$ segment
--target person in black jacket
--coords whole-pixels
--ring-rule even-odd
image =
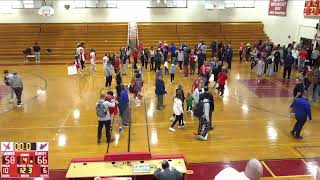
[[[158,168],[154,173],[154,178],[157,180],[181,180],[183,179],[183,175],[173,167],[170,168],[168,161],[164,160],[161,164],[162,168]]]
[[[213,130],[212,119],[212,114],[214,110],[214,99],[212,94],[208,91],[208,87],[206,85],[204,88],[204,93],[201,94],[199,100],[199,102],[205,99],[208,99],[210,102],[209,120],[210,121],[209,126],[209,130]]]
[[[155,92],[155,93],[157,97],[157,109],[158,111],[162,110],[164,106],[163,103],[163,97],[166,93],[164,80],[163,82],[162,77],[163,76],[159,76],[156,80],[155,87],[156,85]]]
[[[288,73],[288,79],[290,79],[291,72],[292,66],[295,60],[294,57],[293,57],[291,52],[289,52],[289,53],[284,60],[284,65],[283,63],[284,68],[283,75],[283,79],[287,78],[286,77],[287,71]]]
[[[274,70],[275,72],[279,72],[278,71],[279,64],[281,60],[281,55],[278,48],[275,50],[274,57],[274,61],[275,65]]]

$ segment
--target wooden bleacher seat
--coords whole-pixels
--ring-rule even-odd
[[[21,51],[27,47],[32,47],[37,40],[41,47],[41,63],[72,63],[73,61],[75,48],[78,42],[85,42],[85,49],[87,53],[92,48],[96,49],[97,56],[97,60],[100,61],[106,52],[109,53],[118,53],[120,47],[125,47],[127,43],[127,30],[128,28],[127,23],[94,23],[72,24],[56,23],[58,24],[0,24],[0,63],[23,63],[24,59]],[[51,49],[53,53],[47,53],[45,49]]]
[[[231,42],[234,49],[237,49],[241,43],[248,44],[246,43],[254,44],[257,40],[261,40],[265,41],[269,39],[267,35],[263,32],[263,24],[260,22],[247,22],[231,23],[209,22],[192,22],[188,23],[138,23],[140,41],[141,40],[145,48],[146,47],[155,46],[159,40],[166,41],[170,44],[173,42],[179,45],[185,43],[192,47],[196,45],[201,41],[204,41],[207,45],[207,49],[210,53],[210,44],[214,39],[217,43],[221,41],[226,42]],[[236,53],[238,51],[233,51]]]

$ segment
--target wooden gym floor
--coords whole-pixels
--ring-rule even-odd
[[[123,133],[119,136],[117,132],[119,118],[115,118],[113,125],[113,135],[117,140],[111,144],[104,143],[96,144],[97,120],[95,113],[95,104],[99,97],[99,93],[104,86],[104,79],[101,63],[97,67],[98,73],[94,75],[85,75],[81,77],[67,75],[67,65],[57,65],[1,66],[0,70],[8,69],[10,70],[17,69],[24,79],[23,108],[19,109],[8,102],[9,95],[2,83],[0,90],[0,141],[12,141],[25,142],[46,141],[50,142],[49,165],[50,169],[66,169],[71,159],[77,157],[98,157],[107,152],[128,152],[149,151],[155,154],[165,154],[182,153],[186,156],[188,163],[196,163],[246,160],[255,157],[262,160],[269,159],[313,158],[320,157],[320,138],[319,105],[312,104],[313,121],[305,125],[302,132],[303,140],[293,139],[289,133],[295,122],[293,118],[289,118],[289,106],[292,100],[292,82],[276,78],[266,79],[258,86],[255,81],[256,73],[249,70],[249,64],[239,64],[236,58],[233,63],[233,69],[229,71],[227,88],[223,99],[210,87],[215,99],[215,110],[213,114],[213,122],[215,129],[211,131],[206,142],[196,140],[193,134],[197,131],[198,122],[185,113],[186,127],[175,132],[168,131],[170,124],[169,118],[172,113],[172,99],[178,84],[183,84],[185,93],[190,91],[194,76],[184,79],[182,73],[177,71],[176,83],[171,85],[169,74],[164,77],[168,94],[165,98],[166,108],[160,112],[155,111],[156,100],[154,92],[155,72],[144,71],[145,80],[143,101],[139,107],[132,104],[131,108],[132,114],[132,123],[130,128],[125,128]],[[131,81],[131,75],[122,78],[126,85]],[[113,88],[115,82],[113,78]]]

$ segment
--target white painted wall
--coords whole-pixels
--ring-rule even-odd
[[[147,1],[140,0],[134,1],[118,1],[118,8],[112,9],[76,9],[71,7],[69,10],[65,10],[64,5],[67,4],[72,5],[72,0],[56,0],[54,6],[56,13],[51,17],[41,17],[37,14],[37,10],[13,10],[8,14],[1,14],[0,23],[71,23],[94,22],[127,22],[131,21],[142,22],[204,22],[208,21],[215,22],[222,22],[257,21],[262,21],[265,26],[265,32],[269,35],[270,39],[276,43],[287,43],[287,39],[288,35],[291,35],[292,39],[298,41],[302,35],[303,36],[313,37],[316,32],[316,30],[309,27],[314,27],[319,20],[317,19],[304,18],[303,13],[304,0],[289,0],[287,10],[287,17],[273,16],[268,16],[268,0],[256,0],[255,4],[255,8],[242,8],[219,10],[205,10],[203,0],[188,0],[188,8],[172,8],[162,9],[146,8]]]

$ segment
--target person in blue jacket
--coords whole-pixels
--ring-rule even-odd
[[[162,110],[164,106],[163,103],[163,97],[166,93],[164,80],[163,82],[162,77],[163,76],[159,76],[157,80],[156,78],[156,84],[155,93],[157,97],[158,102],[157,103],[157,109],[158,111]]]
[[[171,55],[171,60],[172,62],[172,58],[175,57],[176,51],[177,50],[175,45],[173,44],[175,43],[172,43],[170,49],[169,48]]]
[[[311,123],[312,118],[311,113],[311,109],[310,104],[307,98],[303,97],[297,97],[293,102],[291,106],[294,110],[296,121],[295,125],[292,131],[291,130],[291,135],[295,137],[297,139],[303,139],[303,137],[299,135],[302,129],[302,128],[307,120],[307,118],[308,116]]]

